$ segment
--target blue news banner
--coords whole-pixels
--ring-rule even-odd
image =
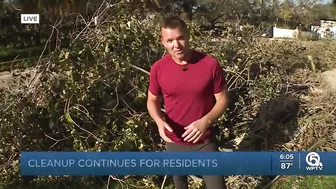
[[[75,176],[96,175],[336,175],[336,152],[188,152],[184,153],[172,152],[22,152],[21,155],[20,167],[22,176],[71,175]]]

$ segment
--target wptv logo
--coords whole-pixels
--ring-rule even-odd
[[[310,170],[322,170],[323,168],[323,164],[321,162],[320,156],[315,152],[311,152],[307,154],[306,159],[306,163],[309,165],[305,167],[307,168],[305,169]]]

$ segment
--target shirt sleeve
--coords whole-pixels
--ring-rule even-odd
[[[213,75],[213,84],[214,94],[216,94],[222,91],[225,86],[225,88],[227,87],[227,83],[225,78],[224,75],[225,72],[224,71],[220,64],[219,64],[217,60],[215,66],[215,67]]]
[[[149,86],[149,90],[153,95],[157,96],[161,95],[161,88],[158,81],[158,70],[156,65],[154,64],[151,68],[150,73]]]

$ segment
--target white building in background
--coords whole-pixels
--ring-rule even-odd
[[[273,28],[273,38],[299,38],[299,32],[300,32],[298,28],[294,29],[296,30],[291,29],[277,28],[275,25]]]
[[[319,36],[320,39],[336,39],[336,20],[320,20],[320,22],[311,26],[311,30],[312,32],[316,32]]]

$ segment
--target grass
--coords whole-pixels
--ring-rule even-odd
[[[336,176],[288,176],[281,178],[276,182],[275,182],[271,189],[296,189],[294,188],[303,189],[335,189],[336,187]]]
[[[12,60],[16,57],[18,56],[18,58],[24,58],[33,56],[37,56],[40,55],[44,48],[44,45],[42,45],[40,46],[28,47],[23,49],[9,48],[0,48],[0,61],[7,61]]]
[[[40,56],[45,47],[45,44],[42,44],[38,46],[33,46],[21,48],[11,47],[5,47],[7,48],[0,47],[0,62],[8,61],[12,61],[15,58],[21,59],[23,58],[27,58],[31,57]],[[55,42],[51,42],[53,43],[48,44],[46,49],[45,50],[44,54],[49,54],[51,50],[54,50],[56,46]],[[60,45],[61,48],[70,46],[69,45],[70,41],[69,39],[62,39]]]

